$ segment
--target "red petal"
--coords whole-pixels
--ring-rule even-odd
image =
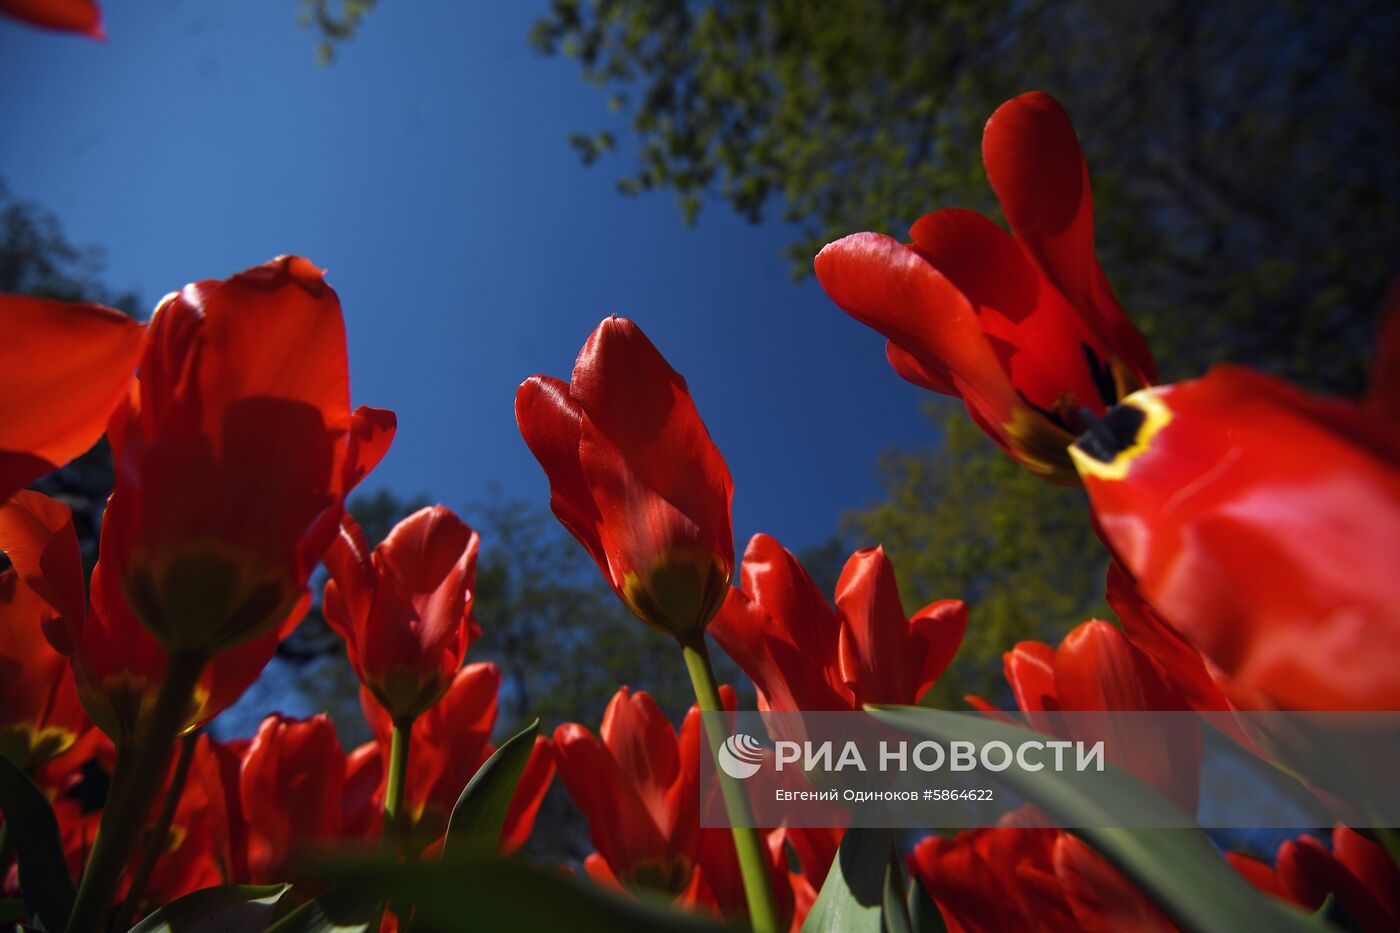
[[[105,41],[100,6],[93,0],[0,0],[0,12],[42,28],[75,32],[88,36],[99,41]]]
[[[1016,240],[978,212],[949,208],[923,217],[910,229],[916,249],[965,296],[973,306],[1003,369],[1021,395],[1047,412],[1056,410],[1057,405],[1087,406],[1099,415],[1118,400],[1111,384],[1103,386],[1096,382],[1085,352],[1090,351],[1106,371],[1111,353],[1091,332],[1080,315],[1030,261]]]
[[[919,363],[922,372],[940,375],[945,372],[970,409],[978,409],[988,423],[1002,427],[1010,422],[1011,412],[1020,405],[1008,376],[987,341],[973,307],[957,288],[916,251],[884,235],[861,232],[826,245],[815,259],[815,272],[827,295],[852,317],[881,333]]]
[[[849,558],[838,581],[835,599],[838,615],[841,621],[840,656],[840,674],[859,703],[912,704],[915,700],[920,658],[910,658],[909,622],[903,610],[892,566],[880,547],[858,551]]]
[[[510,854],[522,847],[529,837],[537,815],[552,781],[556,767],[550,739],[537,735],[532,752],[513,794],[512,800],[504,821],[499,847],[501,854]]]
[[[67,462],[89,449],[103,433],[110,414],[127,391],[144,344],[144,327],[121,313],[101,306],[6,295],[0,301],[0,367],[0,502],[35,478]]]
[[[348,447],[342,484],[342,491],[347,493],[356,487],[363,478],[376,467],[386,454],[396,434],[397,418],[393,411],[360,406],[352,412]]]
[[[837,661],[840,625],[823,597],[795,557],[770,536],[758,534],[750,541],[740,570],[746,592],[732,591],[708,630],[757,686],[765,708],[776,710],[845,710],[854,708],[850,692],[841,681]]]
[[[607,579],[612,580],[598,530],[601,518],[579,461],[579,448],[582,412],[569,394],[569,386],[560,380],[539,375],[528,378],[517,390],[515,408],[517,422],[525,442],[546,472],[551,486],[551,508],[557,518],[584,546],[597,563]]]
[[[77,631],[81,629],[87,613],[83,565],[70,509],[62,503],[36,492],[23,490],[0,504],[0,546],[28,587],[44,599],[58,617],[54,621],[45,620],[44,629],[51,643],[65,654],[72,654]]]
[[[931,686],[948,667],[962,642],[968,622],[968,613],[966,605],[961,599],[943,599],[935,602],[918,611],[910,620],[910,626],[915,642],[922,642],[923,662],[919,669],[916,691],[916,700]]]
[[[1097,260],[1094,248],[1093,209],[1088,170],[1069,117],[1055,100],[1042,92],[1029,92],[1004,103],[989,120],[983,137],[983,156],[988,176],[1015,234],[1037,260],[1043,270],[1099,333],[1133,369],[1143,385],[1155,382],[1155,371],[1144,341],[1119,306]]]

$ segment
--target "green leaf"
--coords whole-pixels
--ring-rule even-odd
[[[906,905],[903,877],[896,849],[891,845],[887,863],[883,888],[883,925],[885,933],[913,933],[911,922]]]
[[[908,891],[907,906],[912,928],[915,933],[946,933],[947,926],[934,900],[925,889],[916,875],[910,878]]]
[[[17,860],[22,900],[29,915],[38,919],[48,931],[59,931],[65,928],[74,901],[74,887],[64,856],[57,821],[45,794],[12,762],[0,754],[0,807]]]
[[[893,846],[893,837],[888,829],[854,828],[847,830],[818,897],[803,926],[803,933],[824,933],[830,931],[861,933],[882,933],[887,869]]]
[[[466,856],[459,852],[436,861],[399,863],[377,856],[322,861],[318,867],[321,874],[339,886],[415,905],[414,929],[437,930],[567,930],[571,933],[667,933],[711,933],[725,929],[706,917],[677,911],[656,903],[639,900],[578,881],[560,871],[537,869],[517,860]]]
[[[267,927],[267,933],[362,933],[378,925],[383,899],[377,892],[361,886],[332,885],[329,889],[311,900],[299,905]]]
[[[1014,768],[999,773],[997,780],[1015,793],[1039,805],[1051,819],[1066,824],[1090,824],[1069,830],[1080,836],[1121,871],[1183,929],[1205,933],[1255,929],[1316,932],[1330,927],[1257,892],[1227,864],[1206,834],[1198,829],[1141,829],[1110,826],[1113,813],[1134,812],[1142,823],[1179,827],[1183,816],[1171,802],[1130,774],[1110,766],[1101,772],[1076,772],[1072,776],[1049,770],[1031,773]],[[874,718],[907,732],[942,742],[960,738],[980,743],[999,740],[1014,746],[1038,734],[1018,726],[972,716],[910,707],[868,707]]]
[[[274,916],[282,899],[290,889],[290,885],[235,885],[205,888],[180,898],[151,913],[132,929],[130,933],[214,933],[262,933]]]
[[[502,744],[486,761],[466,785],[452,811],[443,847],[443,855],[488,856],[495,853],[513,796],[533,749],[540,722],[536,720]]]

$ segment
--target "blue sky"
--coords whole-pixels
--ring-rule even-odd
[[[880,449],[928,441],[930,428],[917,411],[924,395],[888,370],[880,338],[838,312],[811,279],[793,285],[782,249],[788,234],[779,223],[750,226],[713,202],[693,230],[683,227],[670,193],[624,198],[613,186],[628,157],[585,168],[565,142],[568,130],[594,130],[609,121],[604,94],[582,82],[575,62],[538,56],[525,37],[544,3],[384,2],[328,70],[314,64],[315,37],[296,26],[296,0],[106,3],[107,45],[0,24],[0,172],[15,193],[56,213],[72,241],[105,248],[109,285],[139,290],[148,305],[189,280],[221,277],[284,252],[300,252],[327,269],[345,307],[355,402],[395,408],[401,426],[394,450],[367,484],[463,506],[496,482],[507,494],[544,504],[548,486],[515,429],[511,402],[518,382],[535,371],[566,377],[582,341],[601,318],[615,312],[634,318],[684,376],[734,475],[737,546],[761,529],[798,548],[824,540],[843,512],[877,496],[872,472]],[[930,206],[910,204],[911,219]]]

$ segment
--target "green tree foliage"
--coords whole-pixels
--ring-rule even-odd
[[[1380,0],[1312,4],[1254,0],[1223,4],[1184,0],[1038,2],[1034,0],[730,0],[555,0],[531,36],[537,49],[578,59],[585,79],[600,86],[614,114],[599,129],[569,137],[588,163],[616,150],[628,163],[618,187],[628,194],[669,187],[691,221],[705,199],[720,199],[753,222],[774,214],[795,229],[789,256],[801,276],[822,243],[860,229],[902,235],[920,214],[947,205],[997,210],[979,160],[982,125],[1000,101],[1035,87],[1056,94],[1075,120],[1093,176],[1100,257],[1125,306],[1147,335],[1167,380],[1190,377],[1220,359],[1247,362],[1324,391],[1351,393],[1361,389],[1381,295],[1400,253],[1400,7]],[[934,405],[935,431],[926,450],[889,452],[879,469],[885,498],[848,519],[856,543],[885,543],[911,607],[939,596],[966,596],[974,606],[969,641],[937,699],[992,689],[1000,653],[1025,636],[1055,640],[1101,601],[1103,559],[1076,493],[1037,482],[1012,466],[950,406]]]

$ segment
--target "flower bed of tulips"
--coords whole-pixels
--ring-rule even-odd
[[[496,723],[499,670],[466,660],[479,629],[472,615],[478,534],[442,505],[415,512],[373,545],[345,504],[395,439],[394,413],[353,404],[340,298],[310,260],[287,255],[219,281],[194,282],[165,298],[144,325],[102,306],[0,296],[0,545],[12,565],[0,575],[0,923],[75,933],[128,929],[705,929],[731,921],[764,933],[795,928],[892,930],[1400,929],[1400,844],[1393,830],[1345,826],[1285,843],[1272,863],[1218,850],[1199,830],[1061,830],[1030,805],[999,826],[925,838],[906,853],[891,834],[835,828],[701,828],[700,762],[716,742],[700,714],[735,708],[734,691],[716,681],[709,653],[717,644],[755,684],[760,710],[851,711],[914,705],[952,663],[977,611],[948,593],[908,616],[881,548],[851,554],[833,595],[821,592],[792,553],[767,534],[753,537],[736,568],[731,520],[732,478],[682,378],[633,321],[610,316],[588,335],[568,379],[531,375],[515,394],[519,431],[550,480],[552,509],[639,622],[636,638],[673,638],[697,697],[680,726],[645,693],[620,687],[599,724],[565,724],[545,736],[537,723]],[[969,210],[938,210],[913,224],[909,242],[860,232],[830,244],[814,259],[817,278],[835,305],[885,336],[894,372],[929,391],[961,397],[971,418],[1024,468],[1052,483],[1082,484],[1111,564],[1105,592],[1122,626],[1090,619],[1052,644],[1006,645],[1005,675],[1020,710],[1400,710],[1400,296],[1394,292],[1369,394],[1359,401],[1316,398],[1271,377],[1224,364],[1181,384],[1158,385],[1150,349],[1118,304],[1095,255],[1089,172],[1068,117],[1051,97],[1031,92],[1005,103],[987,122],[982,158],[1011,230]],[[356,673],[373,741],[346,753],[329,718],[268,716],[251,739],[218,742],[200,729],[248,689],[308,608],[315,568],[327,570],[320,602]],[[24,487],[106,437],[116,466],[95,568],[86,576],[68,506]],[[576,871],[516,857],[556,776],[588,821],[595,850]],[[1148,754],[1114,761],[1145,806],[1195,806],[1163,785]],[[739,827],[747,801],[728,781],[717,790]]]

